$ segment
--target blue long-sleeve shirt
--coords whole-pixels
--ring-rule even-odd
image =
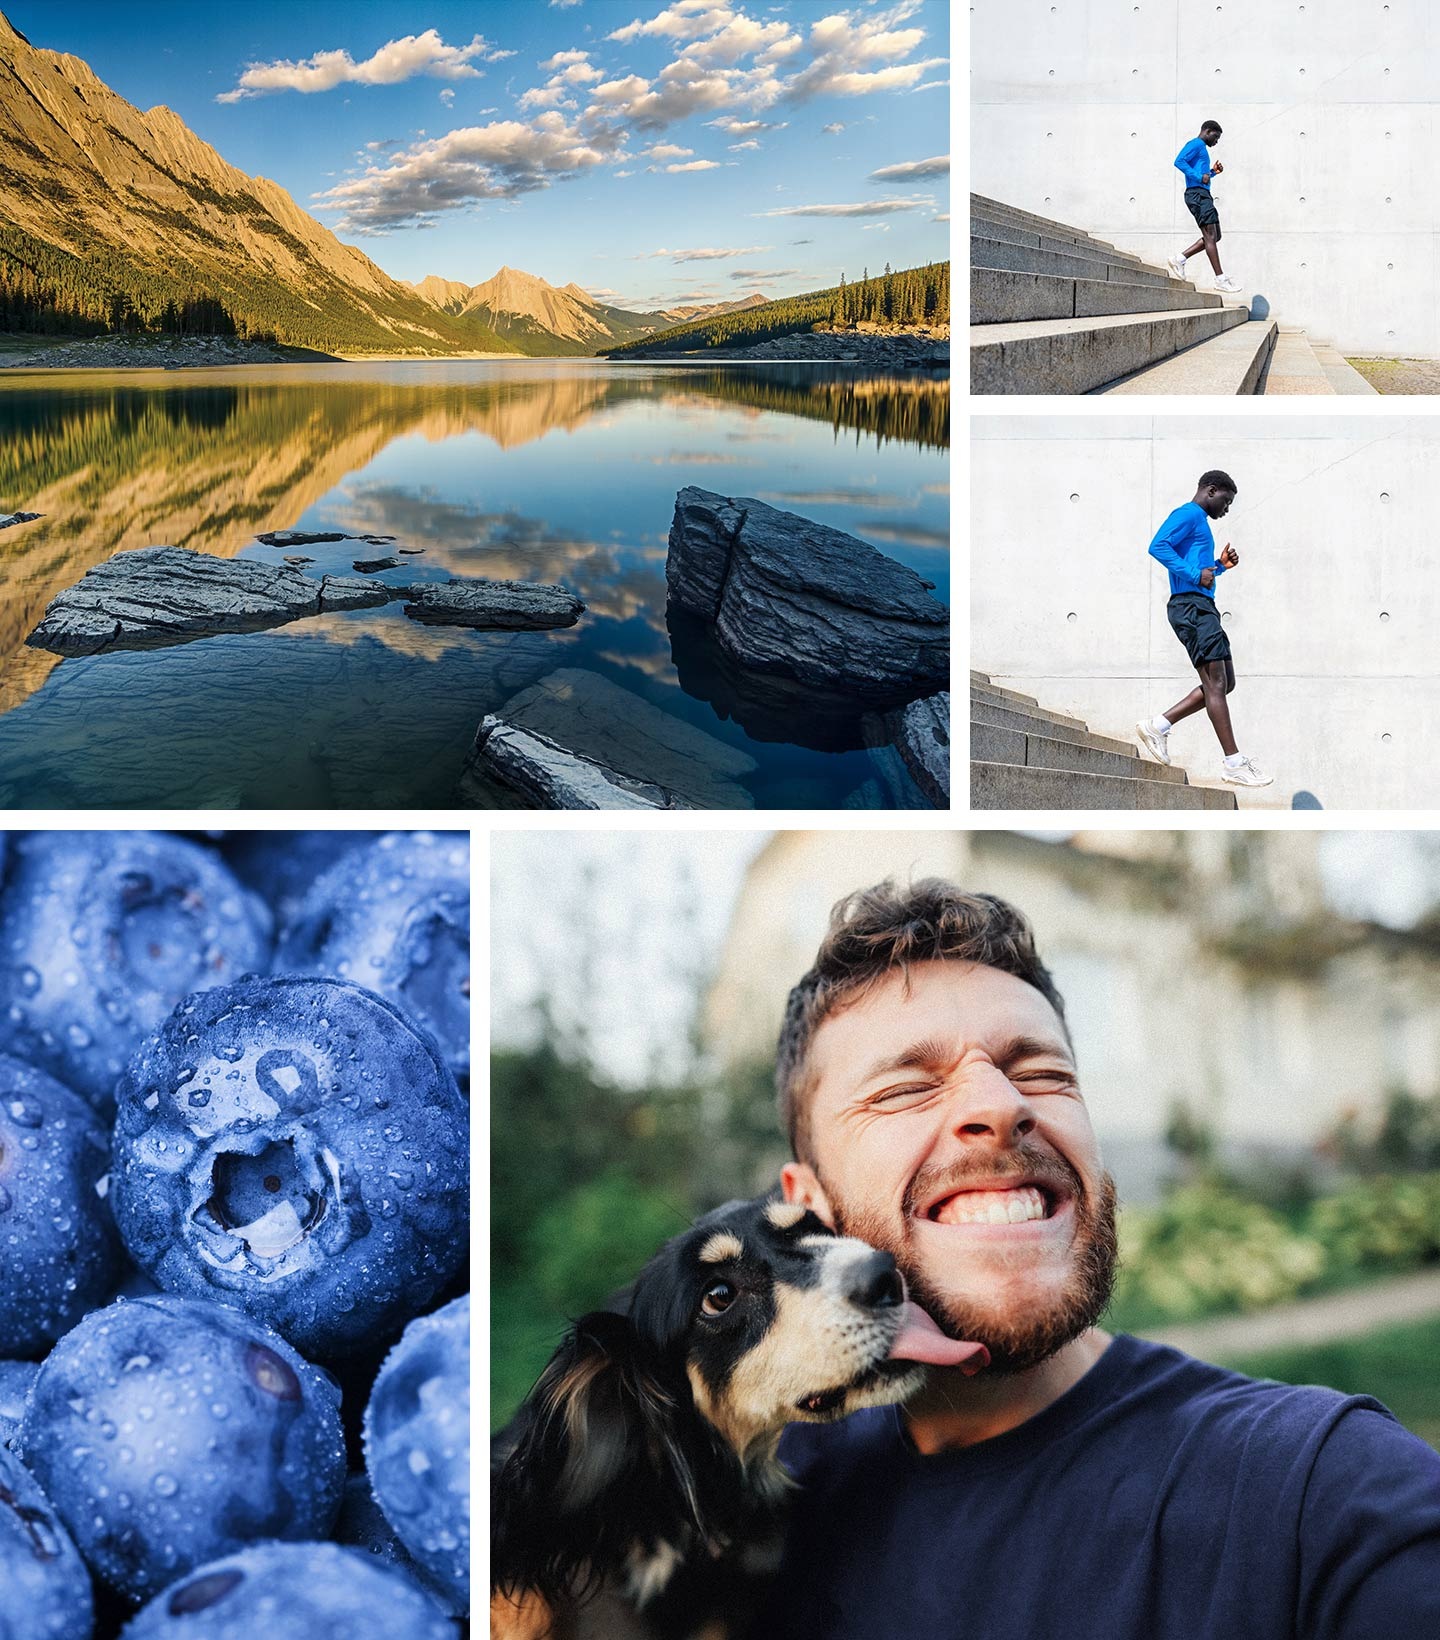
[[[1184,174],[1187,187],[1209,187],[1208,174],[1211,170],[1210,150],[1204,140],[1198,136],[1189,141],[1181,150],[1173,164]]]
[[[1208,587],[1201,586],[1200,572],[1211,567],[1217,578],[1225,569],[1215,560],[1214,541],[1208,514],[1193,500],[1176,509],[1164,520],[1149,547],[1149,554],[1163,565],[1169,573],[1171,595],[1196,592],[1214,598],[1214,582]]]

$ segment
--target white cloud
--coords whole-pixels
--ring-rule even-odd
[[[784,129],[788,122],[768,122],[758,119],[742,120],[732,115],[724,115],[705,123],[733,135],[749,135],[759,132]]]
[[[849,217],[883,215],[924,208],[934,209],[934,198],[893,198],[857,203],[807,205],[775,209],[755,214],[766,217],[814,216],[819,217]]]
[[[626,42],[642,37],[658,36],[678,40],[691,40],[718,31],[730,23],[735,14],[728,4],[712,4],[710,0],[675,0],[672,4],[650,19],[643,22],[637,19],[609,34],[609,40]]]
[[[735,248],[697,248],[680,250],[663,248],[647,253],[640,253],[637,259],[667,258],[677,263],[718,260],[758,254],[771,250],[771,246],[751,246]]]
[[[506,121],[459,129],[417,144],[325,192],[313,196],[321,210],[343,212],[335,229],[357,233],[384,233],[399,227],[428,225],[439,214],[489,199],[511,199],[542,188],[615,158],[619,138],[585,136],[557,112],[545,112],[530,122]]]
[[[641,129],[659,129],[696,114],[717,108],[733,100],[733,89],[727,74],[708,74],[695,65],[677,60],[666,67],[653,84],[637,74],[598,85],[590,90],[592,101],[586,112],[587,118],[628,121]]]
[[[948,175],[950,168],[950,156],[942,155],[919,161],[899,163],[880,168],[870,173],[869,181],[904,182],[919,180],[941,175]]]
[[[804,42],[792,33],[788,23],[781,21],[769,24],[761,24],[739,12],[717,33],[705,39],[695,40],[681,51],[681,56],[706,63],[738,62],[741,57],[763,53],[772,61],[802,47]]]
[[[930,58],[902,65],[898,60],[909,56],[927,36],[922,28],[895,29],[891,26],[913,14],[917,7],[906,5],[860,20],[847,13],[822,17],[811,26],[808,44],[813,56],[812,63],[786,84],[786,96],[796,100],[822,95],[858,96],[875,92],[910,88],[920,81],[929,68],[946,64],[946,58]]]
[[[556,9],[567,9],[580,4],[583,0],[548,0],[549,6]]]
[[[757,150],[761,148],[761,144],[756,140],[753,139],[728,145],[729,151],[736,151]]]
[[[720,168],[719,162],[701,159],[682,163],[673,163],[665,166],[665,171],[670,174],[706,171],[710,169]]]
[[[439,91],[439,99],[444,106],[449,107],[453,106],[455,92],[453,88],[447,87]]]
[[[589,53],[583,50],[568,50],[555,53],[552,57],[542,62],[538,66],[546,71],[553,71],[568,65],[587,62]]]
[[[648,149],[643,151],[646,156],[659,160],[687,158],[693,155],[695,150],[672,144],[664,143],[655,145]]]
[[[950,213],[946,213],[938,214],[931,220],[936,223],[947,223],[951,221]]]
[[[300,62],[282,60],[268,64],[250,64],[242,74],[236,88],[217,97],[217,102],[228,103],[276,90],[295,90],[306,94],[326,91],[344,83],[378,85],[400,83],[421,74],[450,79],[479,77],[481,71],[473,66],[473,59],[492,62],[514,54],[497,50],[477,34],[466,47],[446,45],[433,27],[418,36],[407,36],[384,44],[369,58],[357,64],[344,49],[319,52]]]
[[[845,124],[841,122],[835,122],[824,125],[822,128],[823,134],[836,135],[843,133],[846,128]]]
[[[795,269],[742,269],[729,273],[728,278],[738,282],[765,281],[798,276],[801,270]]]
[[[523,108],[536,108],[553,109],[563,106],[574,107],[575,103],[568,95],[566,87],[562,84],[553,83],[547,86],[528,90],[519,98],[519,106]]]

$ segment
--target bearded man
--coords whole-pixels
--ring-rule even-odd
[[[792,992],[778,1050],[777,1089],[795,1160],[783,1168],[783,1191],[837,1228],[893,1253],[915,1298],[950,1337],[985,1343],[991,1364],[975,1376],[939,1367],[909,1405],[865,1410],[834,1426],[792,1425],[779,1454],[800,1483],[780,1579],[754,1640],[887,1640],[893,1636],[1003,1640],[1393,1640],[1395,1635],[1440,1635],[1440,1457],[1371,1398],[1249,1379],[1153,1343],[1100,1330],[1116,1265],[1115,1188],[1102,1162],[1057,990],[1023,917],[1005,902],[930,879],[903,890],[884,883],[839,903],[814,965]]]

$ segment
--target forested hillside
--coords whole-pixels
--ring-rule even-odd
[[[700,351],[711,348],[743,347],[795,333],[818,329],[842,329],[860,324],[893,327],[949,323],[949,265],[948,261],[863,279],[828,289],[682,325],[607,351],[607,356]]]

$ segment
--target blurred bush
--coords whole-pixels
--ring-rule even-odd
[[[1316,1201],[1309,1217],[1312,1232],[1325,1248],[1328,1260],[1336,1269],[1402,1271],[1440,1262],[1440,1172],[1394,1176],[1381,1175],[1357,1181],[1338,1193]]]

